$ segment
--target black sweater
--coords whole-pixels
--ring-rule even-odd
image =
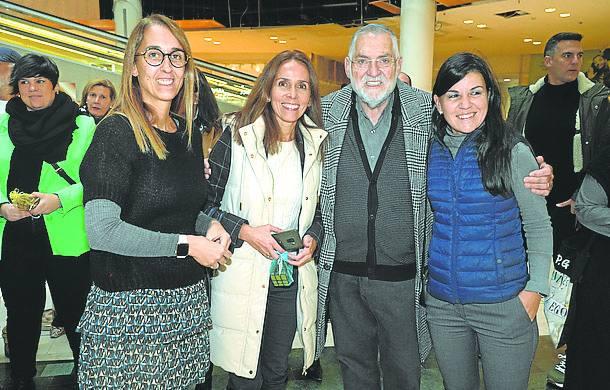
[[[81,165],[80,175],[84,190],[84,202],[96,199],[107,199],[121,206],[121,220],[145,229],[166,233],[195,234],[195,220],[206,199],[207,183],[203,176],[203,165],[201,143],[201,136],[198,131],[193,132],[191,150],[187,148],[187,139],[182,121],[177,132],[172,134],[158,131],[168,151],[167,159],[159,160],[152,152],[144,154],[138,148],[132,129],[125,117],[117,114],[107,118],[98,126],[91,145]],[[120,291],[149,288],[154,289],[166,289],[184,287],[202,280],[206,274],[205,268],[201,266],[192,258],[180,259],[173,257],[130,257],[102,251],[91,251],[91,277],[97,286],[108,291]]]
[[[573,141],[575,133],[576,117],[580,97],[577,81],[559,85],[550,85],[546,79],[545,84],[535,95],[527,117],[525,132],[525,136],[532,146],[536,154],[544,156],[545,161],[554,167],[554,185],[550,194],[547,198],[547,204],[551,205],[568,200],[575,191],[579,183],[578,176],[574,173],[573,154]]]

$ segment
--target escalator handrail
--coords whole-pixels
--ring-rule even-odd
[[[43,19],[55,23],[67,26],[67,27],[100,37],[106,39],[116,41],[119,48],[124,49],[128,39],[122,36],[94,28],[66,19],[62,18],[40,11],[27,7],[12,3],[8,1],[0,0],[0,8],[4,8],[24,14]],[[195,64],[199,67],[228,75],[244,81],[248,84],[253,83],[257,78],[251,75],[218,65],[199,59],[194,58]],[[93,41],[94,40],[86,36],[81,38]],[[0,14],[3,12],[0,9]]]
[[[67,19],[62,18],[40,11],[27,7],[12,3],[8,1],[0,0],[0,7],[8,9],[35,17],[50,21],[51,22],[63,25],[70,28],[98,36],[102,38],[113,40],[125,45],[128,39],[122,36],[105,31],[93,28]]]

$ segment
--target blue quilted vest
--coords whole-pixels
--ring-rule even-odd
[[[514,197],[493,196],[484,188],[476,154],[476,148],[472,134],[463,141],[454,160],[449,149],[436,139],[432,141],[428,167],[428,195],[434,215],[433,231],[429,251],[429,272],[428,291],[433,297],[452,303],[495,303],[505,301],[517,295],[524,287],[528,279],[528,274],[519,208]]]

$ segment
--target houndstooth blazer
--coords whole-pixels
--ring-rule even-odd
[[[431,123],[432,103],[430,94],[407,86],[402,83],[398,83],[399,96],[401,105],[402,125],[407,163],[407,171],[403,174],[408,174],[411,188],[414,220],[414,232],[416,247],[416,255],[415,302],[405,303],[415,305],[420,356],[422,365],[431,349],[431,342],[426,322],[425,309],[419,301],[424,285],[427,239],[430,235],[432,220],[432,213],[427,205],[426,190],[426,172],[427,152],[431,134]],[[336,240],[334,229],[334,215],[337,169],[345,134],[348,126],[351,103],[352,90],[349,85],[323,98],[322,104],[324,127],[328,134],[326,141],[320,195],[320,202],[325,236],[322,242],[318,270],[319,281],[316,358],[318,358],[324,347],[326,336],[328,289],[335,256]]]

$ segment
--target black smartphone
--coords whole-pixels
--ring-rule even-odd
[[[273,237],[284,250],[288,252],[295,252],[304,247],[298,231],[295,229],[272,234]]]

